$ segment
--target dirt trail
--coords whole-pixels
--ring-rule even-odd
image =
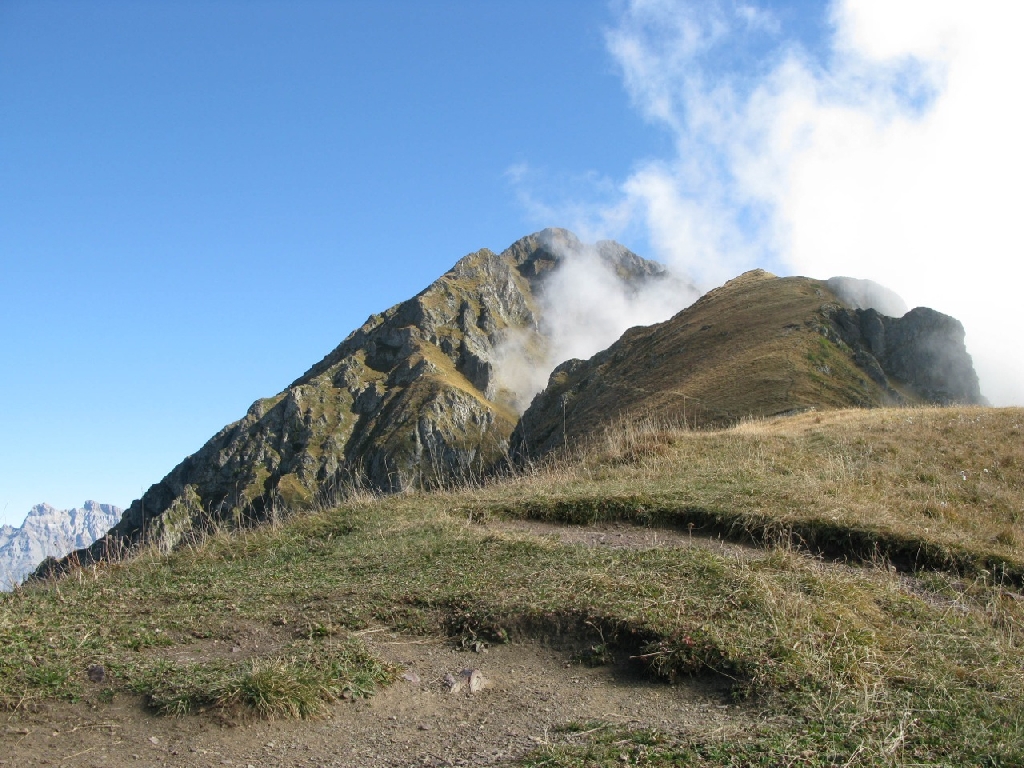
[[[615,549],[637,549],[670,548],[696,546],[711,549],[717,552],[741,556],[758,550],[754,547],[718,538],[673,528],[640,526],[627,523],[604,523],[588,525],[575,525],[533,520],[506,520],[502,521],[488,521],[485,527],[499,531],[524,533],[539,536],[554,536],[563,544],[581,544],[591,547],[607,547]]]
[[[109,704],[48,705],[39,712],[6,714],[0,733],[0,766],[254,766],[432,766],[505,764],[545,742],[577,738],[556,730],[569,723],[599,721],[611,724],[659,728],[670,733],[742,728],[748,722],[740,710],[728,704],[724,685],[690,680],[674,686],[637,677],[625,663],[591,668],[572,662],[572,652],[530,643],[498,646],[481,653],[453,649],[447,639],[403,637],[381,633],[364,638],[377,653],[404,665],[415,682],[404,679],[369,700],[338,705],[323,720],[228,723],[204,715],[176,718],[153,716],[137,701],[124,696]],[[488,683],[479,693],[450,693],[442,678],[468,668],[479,669]]]
[[[0,768],[31,766],[185,766],[199,768],[226,766],[468,766],[506,764],[546,742],[584,738],[559,730],[571,722],[657,728],[669,733],[731,733],[752,724],[744,710],[729,704],[724,681],[692,680],[673,685],[640,677],[626,659],[593,669],[574,660],[574,649],[527,642],[492,647],[481,653],[456,649],[449,639],[400,636],[379,628],[361,636],[372,651],[405,667],[407,676],[369,700],[339,704],[323,720],[230,722],[211,713],[180,718],[160,717],[149,713],[138,699],[122,696],[109,703],[46,704],[37,712],[17,712],[0,715]],[[622,526],[560,526],[542,523],[498,523],[495,527],[538,535],[558,534],[564,541],[599,546],[682,546],[691,540],[687,533]],[[479,669],[487,684],[477,693],[450,693],[444,679],[447,672],[457,677],[463,669]]]

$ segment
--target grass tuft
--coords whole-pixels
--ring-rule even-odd
[[[152,666],[134,682],[133,690],[145,696],[150,705],[159,712],[179,716],[215,708],[272,719],[281,717],[308,718],[322,714],[327,706],[343,698],[361,698],[369,696],[380,686],[393,682],[396,670],[372,658],[358,643],[348,642],[338,645],[296,644],[289,655],[276,655],[232,664],[221,662],[182,665],[163,663]]]

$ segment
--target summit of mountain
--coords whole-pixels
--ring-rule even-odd
[[[443,485],[483,472],[508,453],[509,440],[524,405],[517,375],[524,370],[541,370],[544,377],[559,360],[551,360],[551,297],[544,294],[551,277],[564,262],[583,258],[624,293],[640,294],[652,284],[674,280],[662,265],[642,258],[612,240],[586,245],[568,230],[546,229],[518,240],[498,255],[487,248],[468,254],[419,294],[372,317],[280,394],[254,402],[243,418],[225,427],[132,504],[110,535],[79,557],[86,561],[104,556],[112,546],[120,548],[147,540],[169,549],[193,528],[219,521],[261,520],[271,517],[275,511],[333,497],[340,488],[360,487],[387,492]],[[697,293],[688,285],[678,306],[688,303]],[[600,343],[611,343],[626,325]]]
[[[751,416],[770,416],[815,408],[865,407],[917,403],[984,404],[972,362],[964,346],[964,327],[954,318],[921,306],[907,312],[899,296],[875,283],[842,278],[820,281],[804,277],[778,277],[762,270],[752,270],[711,291],[664,323],[630,329],[616,343],[588,360],[570,359],[555,368],[545,389],[539,393],[521,419],[514,441],[516,451],[533,457],[584,438],[615,419],[649,418],[693,426],[723,426]],[[901,311],[902,317],[889,317],[873,308],[877,305]]]

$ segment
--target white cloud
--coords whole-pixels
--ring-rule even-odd
[[[832,20],[837,30],[837,48],[877,60],[895,59],[911,56],[927,60],[947,55],[950,47],[963,32],[967,16],[978,17],[984,12],[979,6],[969,9],[959,0],[857,0],[833,4]]]
[[[820,276],[841,273],[873,278],[891,286],[913,305],[930,305],[963,321],[984,391],[996,403],[1024,403],[1024,322],[1018,310],[1024,242],[1017,219],[1024,204],[1020,183],[1024,175],[1024,115],[1014,80],[1024,69],[1024,57],[1010,36],[1024,16],[1013,4],[999,4],[1010,14],[994,13],[994,4],[906,3],[870,2],[838,5],[839,38],[846,47],[838,51],[830,83],[798,66],[778,74],[778,81],[752,97],[751,104],[763,99],[758,115],[774,127],[768,149],[778,153],[777,167],[760,177],[762,199],[774,209],[774,247],[780,259],[795,271]],[[897,100],[892,91],[909,58],[918,66],[917,76],[935,91],[925,109]],[[801,141],[786,141],[796,130]]]
[[[606,38],[633,103],[647,118],[673,132],[677,155],[644,163],[621,185],[617,219],[594,215],[599,222],[642,221],[657,256],[689,273],[706,287],[757,264],[822,278],[839,274],[870,278],[891,286],[912,305],[929,305],[963,321],[984,391],[996,404],[1024,403],[1024,317],[1019,308],[1024,242],[1018,218],[1024,207],[1024,113],[1018,80],[1024,69],[1024,49],[1016,40],[1024,20],[1024,4],[982,0],[970,4],[940,0],[842,0],[830,8],[834,34],[824,61],[815,61],[792,40],[775,40],[761,73],[728,69],[729,46],[751,45],[753,31],[776,34],[775,18],[757,5],[636,0],[627,6]]]
[[[495,360],[498,387],[515,392],[515,405],[521,412],[529,405],[533,397],[545,387],[553,367],[571,358],[586,359],[609,346],[631,327],[664,321],[697,299],[700,293],[693,285],[668,274],[654,279],[622,280],[617,266],[621,253],[609,243],[584,243],[560,231],[546,230],[541,236],[547,249],[559,257],[562,264],[546,278],[539,296],[540,318],[547,344],[543,349],[537,348],[530,332],[508,335],[496,351]]]

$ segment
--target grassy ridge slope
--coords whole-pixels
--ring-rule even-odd
[[[734,696],[761,720],[744,743],[724,743],[712,734],[599,733],[584,747],[545,747],[527,759],[535,765],[601,765],[626,759],[655,766],[695,760],[714,765],[748,764],[766,756],[764,764],[1018,764],[1024,760],[1024,731],[1019,704],[1024,696],[1024,602],[1018,587],[981,568],[986,558],[998,558],[1008,572],[1023,561],[1024,453],[1019,438],[1024,412],[1018,409],[953,408],[831,412],[752,423],[716,433],[633,429],[533,472],[476,489],[355,499],[338,508],[302,513],[279,526],[207,539],[166,556],[154,552],[0,598],[0,701],[12,708],[49,698],[99,698],[124,689],[136,691],[167,713],[240,706],[271,715],[309,715],[335,698],[364,695],[396,674],[365,651],[357,632],[381,624],[412,632],[445,633],[464,641],[569,635],[594,653],[630,656],[657,676],[723,675],[732,680]],[[490,524],[494,516],[615,517],[679,524],[673,513],[699,508],[744,521],[719,530],[778,544],[732,550],[703,546],[617,550],[576,546]],[[860,567],[809,556],[784,532],[820,519],[840,530],[874,530],[882,541],[899,535],[944,550],[959,547],[979,558],[965,566],[951,559],[943,569],[900,575],[880,556]],[[272,638],[261,656],[236,661],[213,650],[256,627]],[[88,683],[86,669],[99,663],[111,674],[101,686]]]
[[[829,323],[822,306],[839,306],[839,301],[822,282],[800,277],[780,278],[757,269],[733,279],[666,322],[632,329],[608,349],[586,362],[572,361],[555,370],[547,389],[535,399],[518,428],[522,449],[534,456],[592,433],[610,418],[628,414],[644,414],[681,423],[722,426],[752,415],[772,415],[809,407],[822,408],[879,405],[889,402],[885,390],[857,365],[848,351],[842,350],[820,333]]]
[[[918,307],[901,318],[885,318],[873,310],[850,310],[823,282],[803,277],[778,277],[756,269],[727,282],[662,324],[632,328],[610,347],[586,361],[570,360],[555,368],[546,387],[524,413],[513,438],[514,454],[536,457],[589,436],[615,418],[648,417],[694,426],[727,426],[753,416],[772,416],[810,409],[937,403],[983,404],[960,322],[932,310]]]
[[[1018,409],[920,407],[916,408],[811,412],[789,417],[747,421],[729,430],[684,432],[650,426],[614,427],[579,451],[580,457],[520,481],[512,505],[503,490],[480,494],[475,503],[515,515],[577,523],[616,519],[678,527],[762,544],[792,538],[797,545],[831,556],[859,560],[881,555],[901,567],[957,569],[973,575],[990,569],[1020,585],[1024,579],[1024,440],[1024,414]]]

